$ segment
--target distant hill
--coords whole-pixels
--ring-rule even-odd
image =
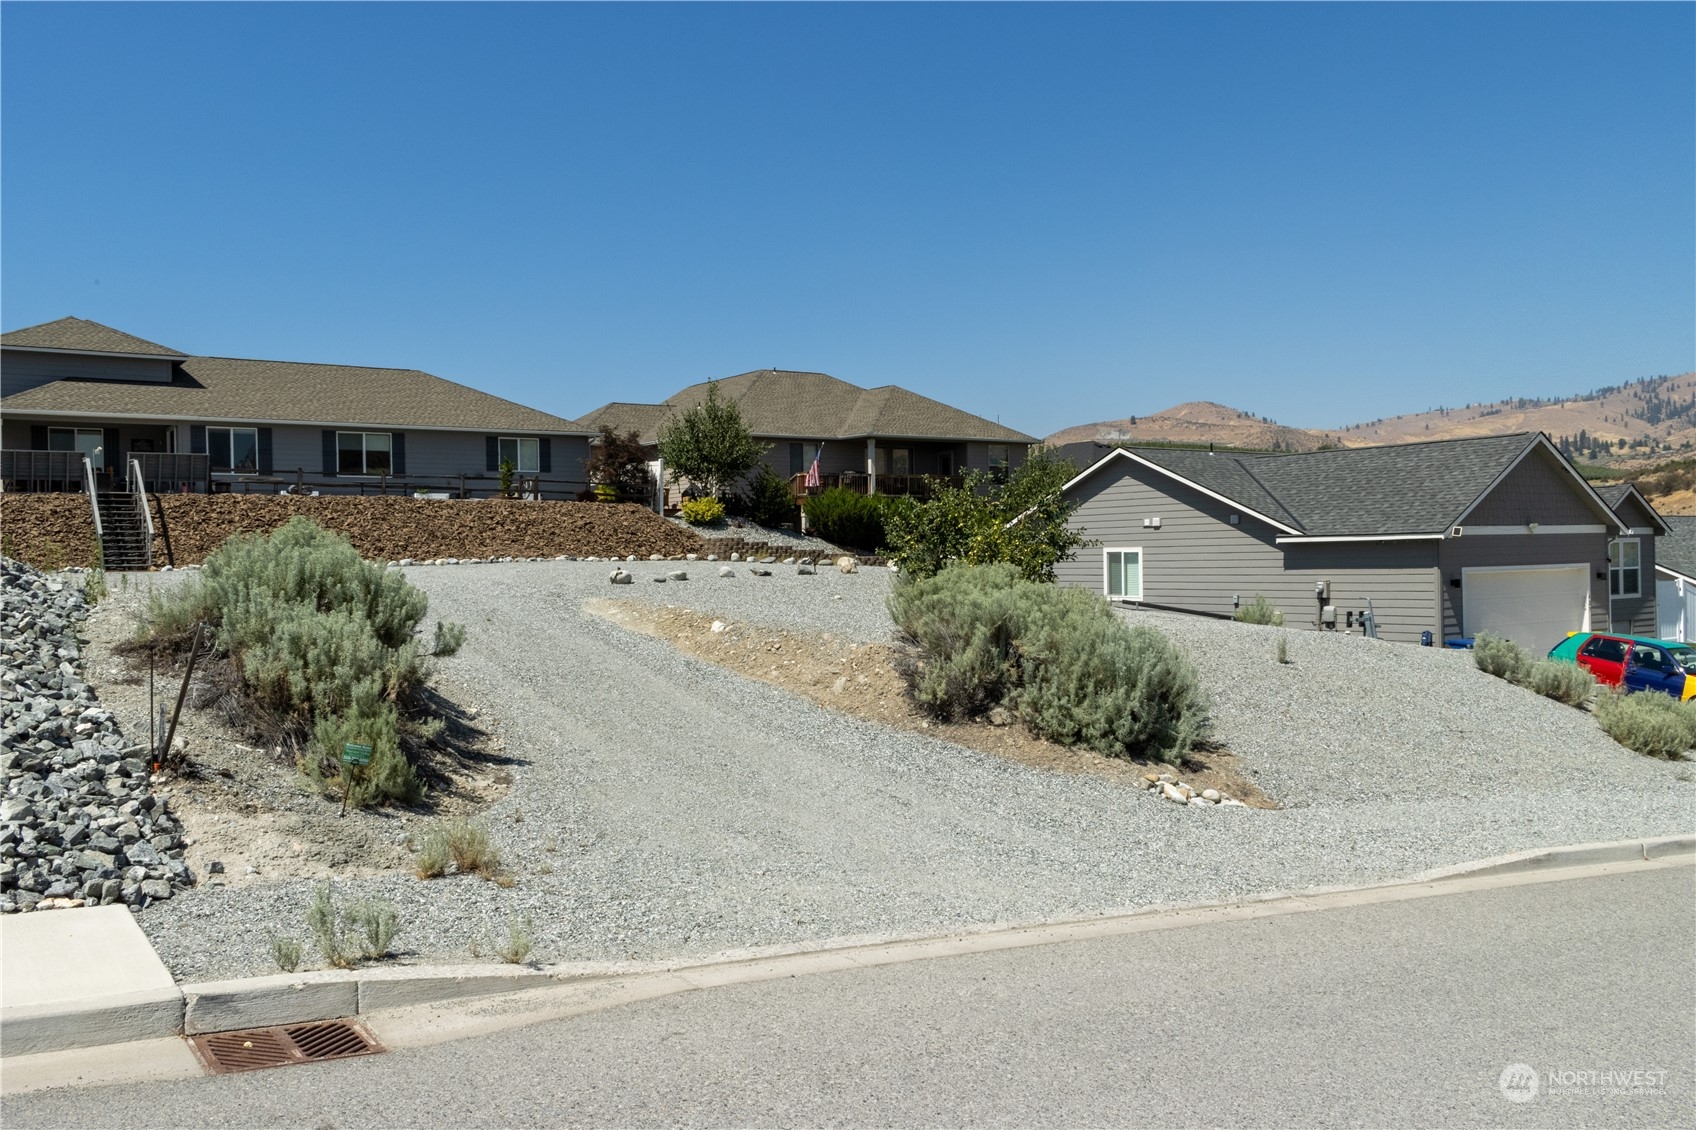
[[[1126,418],[1068,427],[1047,437],[1045,442],[1052,445],[1089,441],[1109,443],[1192,443],[1267,450],[1312,451],[1328,443],[1339,446],[1341,437],[1285,426],[1240,410],[1204,400],[1182,404],[1148,416]]]
[[[1054,433],[1045,441],[1054,444],[1091,440],[1108,443],[1192,443],[1268,450],[1305,451],[1327,446],[1364,446],[1531,431],[1546,431],[1574,460],[1624,469],[1645,468],[1678,453],[1696,452],[1696,371],[1674,376],[1657,376],[1562,398],[1523,398],[1450,407],[1323,430],[1287,427],[1245,411],[1206,401],[1191,402],[1149,415],[1078,425]]]

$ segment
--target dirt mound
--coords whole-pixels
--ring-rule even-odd
[[[0,491],[0,553],[49,572],[70,566],[96,565],[94,529],[89,499],[83,494],[43,494],[23,495]]]
[[[234,495],[155,495],[155,564],[198,564],[232,534],[274,530],[295,515],[305,515],[325,528],[346,535],[363,556],[379,561],[409,558],[587,555],[676,555],[707,552],[704,540],[639,505],[515,500],[426,500],[396,497]],[[88,564],[93,552],[92,517],[82,495],[8,494],[1,514],[7,554],[42,568]]]
[[[874,722],[924,734],[1042,770],[1104,777],[1140,790],[1145,772],[1170,772],[1171,766],[1151,761],[1107,757],[1086,748],[1062,746],[1030,735],[1022,725],[997,726],[984,722],[940,722],[926,717],[912,704],[896,665],[897,652],[889,645],[856,643],[828,634],[794,632],[748,623],[726,624],[703,612],[671,607],[660,608],[633,601],[594,600],[584,609],[631,630],[666,640],[685,654],[782,688],[822,706]],[[1271,809],[1279,805],[1243,773],[1239,759],[1225,750],[1196,751],[1186,762],[1182,777],[1196,789],[1215,788],[1253,807]]]

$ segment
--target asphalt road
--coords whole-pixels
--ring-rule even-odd
[[[1688,1127],[1696,1122],[1696,869],[1676,867],[910,963],[700,991],[486,1036],[352,1061],[179,1082],[35,1093],[5,1100],[5,1126],[206,1126],[1093,1125]],[[1499,1084],[1505,1067],[1527,1063],[1539,1076],[1539,1094],[1525,1102],[1509,1102]],[[1616,1084],[1581,1073],[1652,1072]]]

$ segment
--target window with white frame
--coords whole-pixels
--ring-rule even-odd
[[[1640,541],[1634,537],[1610,540],[1608,555],[1609,561],[1609,594],[1615,597],[1635,597],[1641,595],[1641,554]]]
[[[1104,551],[1105,584],[1104,589],[1106,596],[1110,599],[1141,601],[1143,591],[1140,547],[1139,548],[1109,549]]]
[[[363,475],[377,476],[392,473],[392,433],[337,432],[338,460],[338,474],[358,476]]]
[[[500,464],[510,463],[516,473],[539,473],[540,467],[539,440],[534,438],[499,437],[498,443]]]
[[[258,433],[256,428],[208,427],[206,431],[209,462],[211,471],[245,474],[258,473]]]
[[[56,428],[51,426],[48,430],[49,450],[58,451],[77,451],[88,457],[96,471],[104,469],[104,432],[100,429]]]

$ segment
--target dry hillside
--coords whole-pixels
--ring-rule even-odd
[[[1284,426],[1240,410],[1204,400],[1182,404],[1152,415],[1105,421],[1068,427],[1047,437],[1046,442],[1055,445],[1087,441],[1114,443],[1209,443],[1240,448],[1297,451],[1313,450],[1328,442],[1339,443],[1341,439],[1323,433]]]
[[[1135,416],[1068,427],[1049,436],[1046,442],[1060,444],[1078,441],[1208,443],[1231,447],[1297,451],[1312,450],[1324,445],[1364,446],[1531,431],[1545,431],[1578,461],[1641,469],[1666,460],[1670,454],[1696,452],[1696,371],[1675,376],[1652,377],[1565,398],[1524,398],[1451,407],[1322,430],[1286,427],[1244,411],[1205,401],[1187,403],[1147,416]]]

